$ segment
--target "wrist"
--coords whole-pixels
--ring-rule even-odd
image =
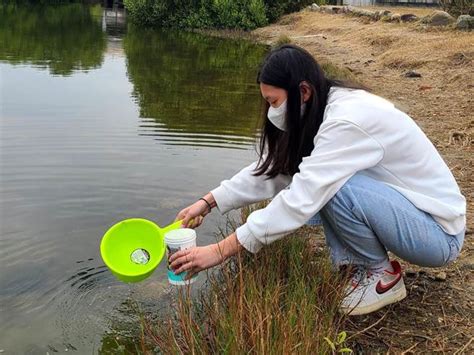
[[[207,214],[211,213],[212,209],[212,207],[210,203],[206,198],[203,197],[198,200],[198,201],[202,201],[203,203],[204,206],[205,204],[206,214]]]
[[[209,193],[202,197],[211,205],[212,208],[217,207],[217,204],[214,198],[214,197],[210,191]]]
[[[221,261],[224,261],[230,257],[238,253],[239,250],[243,249],[238,240],[235,232],[230,235],[221,241],[215,244],[217,252],[219,253],[221,257]]]

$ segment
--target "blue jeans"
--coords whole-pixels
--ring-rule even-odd
[[[464,239],[465,230],[457,235],[450,235],[443,231],[431,215],[418,209],[398,191],[379,181],[357,173],[350,179],[343,186],[329,202],[320,211],[306,223],[312,225],[323,224],[326,241],[330,249],[332,261],[335,265],[354,264],[375,265],[387,259],[387,251],[391,252],[402,259],[417,265],[429,267],[437,267],[445,265],[455,259],[459,255]]]

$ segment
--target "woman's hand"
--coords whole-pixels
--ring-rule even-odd
[[[219,249],[218,244],[211,244],[211,245],[200,247],[195,247],[179,251],[171,255],[169,259],[171,269],[177,274],[187,271],[186,279],[191,278],[194,274],[219,264],[225,259]]]
[[[236,254],[243,249],[237,238],[236,233],[235,232],[219,242],[219,243],[201,247],[195,247],[179,251],[171,255],[169,259],[171,269],[177,274],[186,271],[189,273],[185,277],[188,279],[198,272],[219,264],[231,256]]]
[[[175,220],[183,220],[182,226],[186,228],[195,228],[202,224],[204,217],[209,211],[208,207],[204,201],[200,200],[185,208],[178,213]]]
[[[176,216],[176,220],[183,220],[182,226],[188,228],[196,228],[202,224],[203,219],[207,214],[211,212],[209,205],[214,207],[216,205],[213,197],[211,193],[209,193],[203,198],[207,200],[205,201],[201,199],[189,206],[180,211]],[[206,202],[208,200],[209,206]]]

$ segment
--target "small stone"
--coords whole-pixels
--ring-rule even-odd
[[[420,85],[418,88],[418,90],[423,91],[433,89],[433,87],[432,86],[424,85]]]
[[[350,12],[357,16],[363,16],[372,18],[376,18],[375,17],[376,12],[368,10],[357,8],[350,6],[348,8]]]
[[[365,16],[373,18],[375,16],[375,12],[373,11],[368,10],[364,10],[361,12],[363,16]]]
[[[418,78],[423,76],[417,72],[416,72],[412,70],[407,72],[404,75],[405,77],[410,78]]]
[[[310,6],[310,10],[313,11],[320,11],[320,6],[319,6],[315,3],[314,3]]]
[[[433,26],[445,26],[455,22],[455,20],[449,13],[442,11],[436,10],[438,11],[434,11],[431,15],[425,16],[422,20],[422,22]]]
[[[456,22],[455,28],[461,30],[465,30],[474,29],[474,17],[469,15],[462,15],[460,16],[459,16]]]
[[[401,21],[404,22],[413,22],[418,20],[418,17],[416,15],[412,14],[404,14],[402,15],[401,16]]]
[[[413,277],[417,275],[417,271],[412,269],[406,269],[405,271],[405,275],[408,277]]]
[[[333,11],[332,12],[332,8],[331,6],[323,5],[321,6],[320,7],[320,12],[327,13],[332,13]]]
[[[385,18],[385,20],[391,16],[392,15],[391,11],[385,10],[378,10],[380,11],[375,11],[372,16],[374,20],[380,20]]]
[[[447,275],[446,272],[440,272],[435,275],[435,280],[438,281],[445,281],[447,279]]]
[[[401,20],[401,15],[399,14],[395,14],[397,13],[393,14],[390,17],[390,21],[393,22],[400,22]]]

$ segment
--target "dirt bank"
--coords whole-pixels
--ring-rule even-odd
[[[438,149],[452,170],[468,203],[468,223],[465,243],[461,257],[449,267],[442,269],[421,269],[405,264],[408,298],[399,304],[366,317],[351,318],[347,329],[353,333],[360,332],[356,337],[355,349],[395,353],[431,353],[436,352],[457,353],[474,353],[474,347],[474,297],[474,257],[473,225],[474,189],[473,169],[474,165],[474,32],[461,32],[447,29],[423,28],[415,24],[400,24],[368,21],[363,19],[346,16],[304,11],[286,16],[276,24],[252,32],[258,40],[272,44],[281,36],[288,36],[292,42],[306,48],[319,60],[328,61],[351,70],[360,81],[370,87],[376,93],[389,99],[416,120]],[[404,76],[410,70],[416,71],[422,77],[412,78]]]

